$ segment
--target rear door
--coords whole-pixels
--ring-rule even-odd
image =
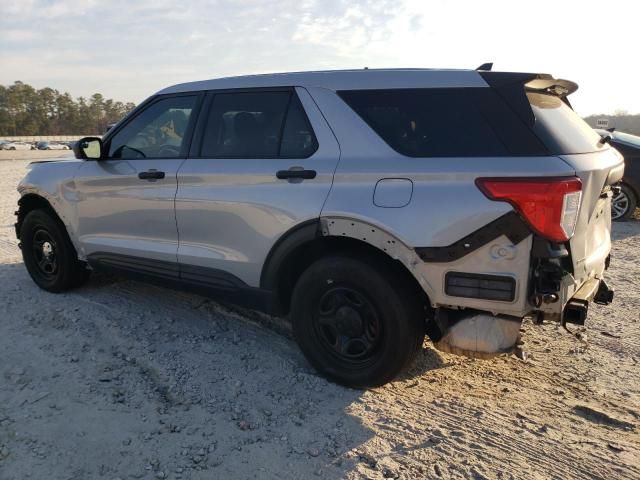
[[[333,176],[339,157],[338,145],[326,122],[308,93],[303,88],[255,89],[211,92],[190,155],[178,172],[178,190],[176,200],[176,216],[179,232],[178,257],[182,278],[214,287],[258,286],[263,264],[272,246],[285,232],[306,221],[318,218],[332,184]]]
[[[146,104],[115,132],[106,139],[104,147],[107,153],[100,161],[84,161],[74,180],[78,194],[77,203],[77,234],[82,252],[91,263],[102,263],[108,266],[166,274],[177,277],[177,260],[178,236],[175,218],[174,203],[177,186],[177,173],[188,151],[193,123],[199,101],[199,94],[161,96]]]

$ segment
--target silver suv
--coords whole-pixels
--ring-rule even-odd
[[[522,318],[584,324],[590,302],[609,303],[614,294],[602,278],[609,262],[612,186],[623,177],[624,159],[574,113],[566,97],[578,88],[575,83],[540,74],[437,70],[362,70],[247,76],[181,84],[164,89],[145,101],[101,138],[87,137],[75,144],[76,159],[34,164],[18,188],[21,194],[16,229],[27,270],[40,288],[57,293],[82,284],[91,271],[107,271],[191,290],[291,318],[294,334],[309,362],[330,379],[351,386],[376,386],[388,381],[409,364],[421,347],[426,333],[442,350],[480,357],[512,351],[517,344]]]

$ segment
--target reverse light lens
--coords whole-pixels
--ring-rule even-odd
[[[564,199],[560,225],[567,238],[568,239],[572,237],[575,231],[575,228],[578,216],[582,193],[580,190],[576,192],[566,193]]]
[[[480,178],[476,180],[476,185],[489,199],[509,202],[523,217],[535,232],[548,239],[560,243],[569,240],[574,233],[581,201],[582,187],[580,179],[576,177],[543,177],[539,178]]]

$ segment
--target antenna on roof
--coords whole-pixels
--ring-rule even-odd
[[[364,70],[368,70],[370,68],[366,66],[365,65]]]
[[[480,71],[491,71],[493,66],[493,62],[487,62],[489,63],[484,63],[475,69],[475,70]]]

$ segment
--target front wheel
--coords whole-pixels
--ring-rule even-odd
[[[628,219],[633,215],[637,205],[637,200],[634,193],[628,185],[624,184],[620,184],[620,192],[612,198],[612,220],[619,221],[623,221]]]
[[[64,227],[60,221],[44,210],[33,210],[27,214],[21,226],[20,237],[22,254],[25,265],[30,276],[39,287],[50,292],[56,293],[65,291],[82,284],[88,277],[89,273],[84,264],[77,259],[77,253],[70,240]]]
[[[321,373],[330,379],[349,387],[373,387],[382,385],[391,380],[414,359],[424,340],[424,309],[415,289],[392,271],[351,257],[337,255],[320,259],[311,265],[301,276],[294,289],[291,312],[294,335],[307,359]]]

